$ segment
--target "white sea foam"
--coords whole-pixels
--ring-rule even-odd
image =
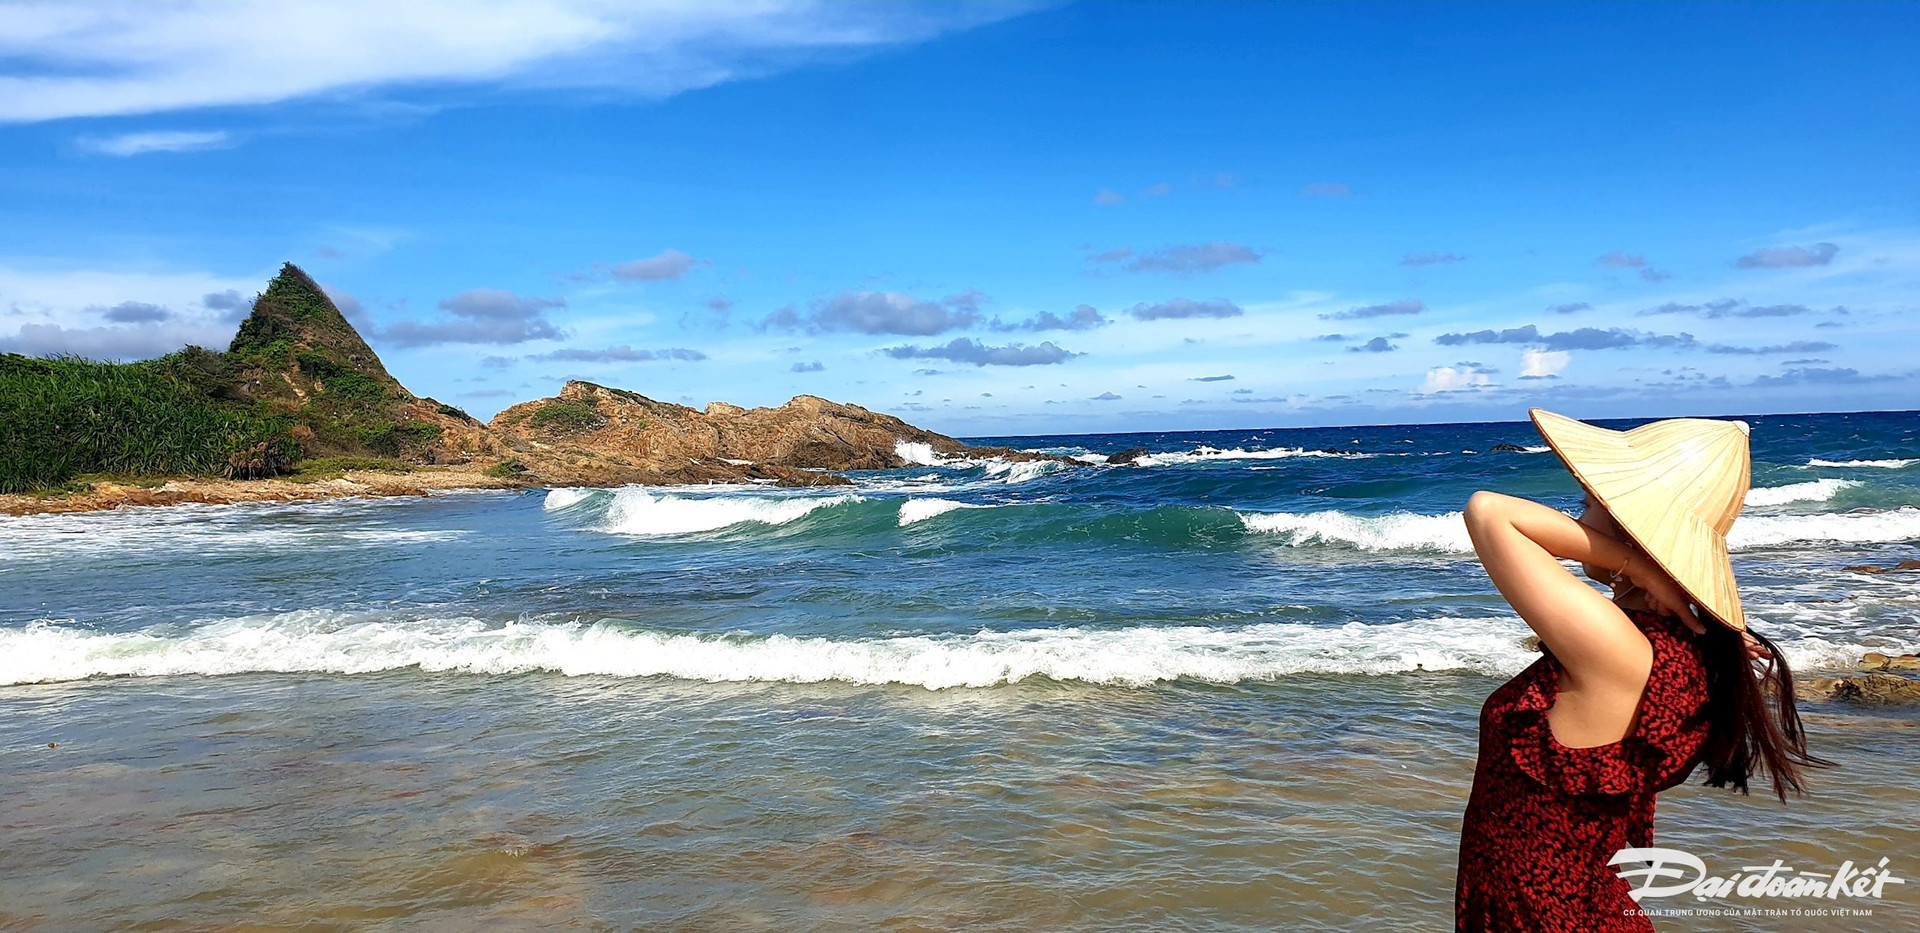
[[[549,491],[543,502],[543,510],[548,511],[558,511],[570,508],[590,499],[596,490],[589,488],[554,488]]]
[[[1817,467],[1862,468],[1866,467],[1895,469],[1904,467],[1920,461],[1920,458],[1892,459],[1877,459],[1837,461],[1816,458],[1808,460],[1808,466]]]
[[[948,464],[950,460],[934,450],[931,444],[896,440],[895,451],[900,458],[910,464],[926,466],[936,466]]]
[[[322,610],[304,610],[207,622],[184,630],[110,635],[47,622],[0,631],[0,685],[110,677],[312,672],[358,674],[404,669],[489,675],[550,672],[571,676],[661,677],[714,682],[744,681],[915,685],[933,689],[995,686],[1039,677],[1094,684],[1140,686],[1180,679],[1225,683],[1270,681],[1301,673],[1374,674],[1453,670],[1508,676],[1538,656],[1521,646],[1527,628],[1515,617],[1467,618],[1439,617],[1396,623],[1329,625],[1270,623],[1239,627],[1141,626],[1113,629],[1063,628],[859,638],[686,634],[635,630],[621,624],[535,621],[498,624],[466,617],[397,619]],[[1851,664],[1866,650],[1914,651],[1920,642],[1880,638],[1861,644],[1783,634],[1780,640],[1790,662],[1800,669]]]
[[[100,556],[110,558],[188,554],[267,554],[294,550],[349,549],[391,546],[406,547],[458,539],[469,533],[462,529],[395,528],[382,513],[419,500],[395,499],[341,499],[291,503],[191,504],[94,512],[0,517],[0,563]]]
[[[1860,481],[1827,478],[1772,487],[1753,488],[1748,491],[1745,501],[1746,506],[1771,506],[1800,501],[1827,501],[1842,490],[1861,485]]]
[[[930,688],[983,687],[1036,678],[1136,686],[1183,678],[1224,683],[1267,680],[1302,672],[1365,674],[1461,669],[1497,674],[1517,670],[1531,658],[1519,642],[1525,632],[1516,619],[1438,619],[1374,625],[1260,624],[1227,630],[1200,626],[1136,627],[1108,630],[1074,628],[861,638],[681,634],[639,631],[613,624],[527,622],[498,625],[471,618],[384,620],[362,615],[311,610],[216,621],[179,634],[106,634],[47,624],[0,631],[0,684],[64,681],[93,677],[292,672],[364,673],[405,668],[487,674],[531,672],[718,681],[845,682],[855,684],[909,684]]]
[[[750,495],[686,496],[653,493],[639,487],[627,487],[615,491],[599,530],[617,534],[641,536],[664,536],[710,531],[746,523],[781,525],[797,520],[818,509],[850,502],[864,501],[863,497],[848,495],[824,496],[813,495],[795,496]]]
[[[1470,553],[1472,547],[1460,512],[1432,515],[1398,512],[1375,516],[1358,515],[1334,510],[1302,513],[1236,513],[1249,532],[1279,535],[1291,546],[1342,545],[1370,551],[1401,550],[1432,550]]]
[[[1181,452],[1151,453],[1133,460],[1132,464],[1145,467],[1177,465],[1218,461],[1278,459],[1300,457],[1359,459],[1377,456],[1369,453],[1344,453],[1298,448],[1277,448],[1250,450],[1240,448],[1222,449],[1202,445],[1191,451]]]
[[[1468,553],[1473,549],[1459,512],[1431,515],[1397,512],[1381,515],[1359,515],[1333,510],[1302,513],[1237,513],[1248,532],[1279,535],[1290,546],[1338,545],[1370,551],[1423,550]],[[1882,543],[1920,539],[1920,508],[1906,507],[1891,510],[1801,515],[1748,515],[1737,519],[1728,536],[1729,547],[1734,550],[1795,544],[1840,543]]]
[[[1777,546],[1798,543],[1838,542],[1843,543],[1882,543],[1920,539],[1920,508],[1908,506],[1890,510],[1786,516],[1744,516],[1736,520],[1728,536],[1729,546],[1734,549]]]
[[[1034,461],[1014,462],[995,460],[985,464],[985,475],[1007,484],[1017,484],[1039,478],[1060,468],[1061,464],[1056,461]]]
[[[898,517],[898,526],[903,527],[958,509],[981,509],[992,507],[984,504],[965,503],[941,498],[914,498],[902,502]]]

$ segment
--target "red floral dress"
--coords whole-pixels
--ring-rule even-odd
[[[1620,848],[1651,846],[1656,793],[1684,782],[1700,760],[1707,735],[1705,666],[1697,644],[1678,620],[1631,608],[1626,614],[1649,639],[1654,656],[1637,723],[1622,741],[1583,749],[1564,746],[1552,735],[1546,714],[1555,699],[1561,665],[1550,651],[1491,695],[1481,711],[1478,762],[1462,828],[1456,889],[1456,927],[1461,931],[1651,931],[1649,919],[1636,915],[1628,884],[1607,863]]]

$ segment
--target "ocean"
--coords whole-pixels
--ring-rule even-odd
[[[1076,464],[951,460],[903,445],[915,467],[850,474],[856,485],[822,490],[752,486],[534,490],[0,518],[0,929],[1316,930],[1439,929],[1451,923],[1455,845],[1473,767],[1479,703],[1537,655],[1474,559],[1458,510],[1475,489],[1496,489],[1576,512],[1580,489],[1527,423],[1515,423],[969,438],[1072,457]],[[1802,678],[1849,668],[1866,652],[1920,652],[1920,572],[1865,574],[1841,568],[1920,557],[1920,416],[1910,412],[1750,416],[1754,487],[1729,539],[1751,626],[1778,640]],[[1920,876],[1920,710],[1805,703],[1813,747],[1840,767],[1813,774],[1813,795],[1781,806],[1762,783],[1750,799],[1692,784],[1662,794],[1656,844],[1690,850],[1721,875],[1780,859],[1796,870],[1829,872],[1846,860]],[[1666,922],[1700,930],[1857,930],[1861,917],[1736,914],[1838,903],[1686,896],[1651,905],[1695,914]],[[1876,929],[1920,924],[1920,882],[1843,905],[1871,911]],[[1135,446],[1152,453],[1123,467],[1101,461]]]

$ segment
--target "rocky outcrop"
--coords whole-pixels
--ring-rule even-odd
[[[628,483],[691,483],[766,480],[789,486],[840,485],[851,481],[833,471],[889,469],[913,465],[899,452],[899,444],[924,445],[925,451],[939,457],[1000,457],[1011,460],[1062,459],[1004,448],[979,448],[862,407],[802,394],[776,408],[748,408],[717,401],[700,410],[593,383],[570,381],[558,396],[518,404],[499,413],[488,426],[501,443],[538,481],[551,485],[604,485]]]
[[[1108,465],[1115,466],[1129,464],[1149,455],[1149,451],[1142,446],[1121,451],[1111,456],[1104,462]]]

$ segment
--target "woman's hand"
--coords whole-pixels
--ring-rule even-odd
[[[1662,569],[1642,552],[1634,551],[1630,555],[1625,568],[1619,576],[1625,577],[1645,593],[1650,608],[1656,613],[1676,617],[1696,635],[1704,633],[1706,628],[1693,609],[1689,597],[1674,578]]]

